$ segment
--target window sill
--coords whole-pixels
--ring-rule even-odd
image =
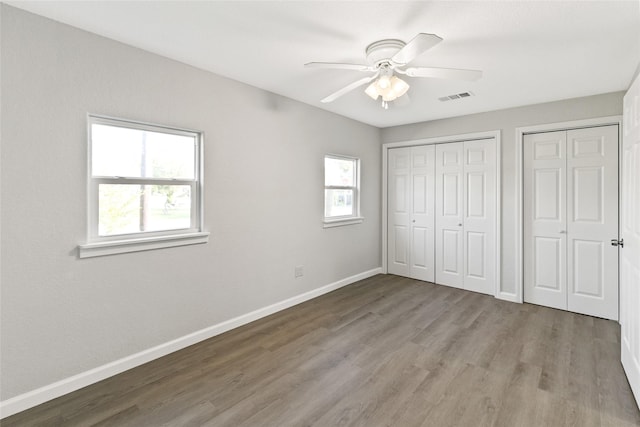
[[[325,220],[323,226],[323,228],[328,228],[337,227],[362,223],[364,221],[364,217],[351,217],[351,218],[331,220]]]
[[[78,254],[79,258],[86,258],[142,251],[172,247],[207,243],[210,232],[197,232],[193,233],[167,236],[142,238],[136,239],[113,241],[83,244],[78,246]]]

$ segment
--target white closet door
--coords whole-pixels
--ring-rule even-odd
[[[463,288],[464,279],[463,220],[463,143],[449,143],[436,145],[435,152],[436,163],[435,172],[436,189],[435,193],[436,201],[436,283],[459,288]]]
[[[610,246],[610,240],[617,237],[618,221],[618,126],[606,126],[574,130],[524,135],[524,301],[590,315],[617,320],[618,316],[618,266],[617,249]]]
[[[389,150],[388,157],[388,230],[388,273],[410,277],[409,253],[410,249],[409,238],[410,234],[411,208],[410,200],[411,188],[410,172],[411,150],[408,146],[407,148],[398,148]]]
[[[566,195],[566,131],[525,135],[523,148],[524,160],[524,227],[523,233],[524,259],[524,301],[566,310],[567,304],[566,270]]]
[[[567,259],[569,263],[567,271],[568,300],[567,307],[569,311],[615,320],[618,320],[618,249],[610,244],[610,240],[618,237],[618,125],[567,131]]]
[[[423,146],[389,149],[388,166],[389,176],[388,197],[388,272],[425,281],[434,282],[434,146]]]
[[[463,223],[464,247],[464,274],[463,285],[464,289],[493,295],[495,292],[496,238],[496,146],[494,140],[489,140],[468,141],[463,143],[464,181],[463,189],[464,203],[464,219]]]
[[[411,238],[410,255],[410,277],[426,281],[433,282],[435,278],[434,271],[434,227],[435,223],[434,200],[434,173],[435,147],[431,145],[411,147],[411,213],[410,234]]]

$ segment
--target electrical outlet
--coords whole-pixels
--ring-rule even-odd
[[[296,278],[301,277],[304,275],[304,267],[301,265],[295,267],[295,276]]]

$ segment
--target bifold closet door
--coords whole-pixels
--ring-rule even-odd
[[[495,273],[496,259],[496,147],[494,139],[442,144],[436,146],[436,283],[493,295],[495,291],[496,271]]]
[[[524,301],[532,303],[567,310],[566,264],[567,243],[566,220],[566,131],[525,135],[523,148],[524,164],[524,219],[523,223],[524,269]]]
[[[435,150],[433,145],[389,149],[388,160],[388,262],[388,272],[394,274],[426,281],[434,282],[434,154]]]
[[[565,131],[525,135],[524,140],[524,301],[614,320],[618,320],[618,248],[610,245],[610,240],[618,237],[618,127],[614,125]]]
[[[618,320],[618,248],[611,245],[611,239],[617,239],[619,222],[618,173],[619,154],[618,145],[618,126],[603,127],[571,130],[567,132],[567,237],[567,258],[569,265],[567,272],[568,311],[586,314],[609,319]]]
[[[464,241],[464,289],[494,295],[496,286],[496,238],[497,197],[496,190],[496,141],[492,140],[469,141],[463,143],[464,183],[463,187]]]
[[[464,264],[463,235],[463,142],[438,144],[435,151],[436,163],[436,174],[435,178],[436,184],[436,240],[436,283],[463,289],[463,268]]]

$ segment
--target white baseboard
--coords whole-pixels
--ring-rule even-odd
[[[7,417],[100,381],[130,369],[223,333],[230,330],[317,297],[345,286],[381,273],[381,268],[376,268],[346,278],[302,294],[203,329],[168,342],[81,373],[65,379],[0,402],[0,419]]]

